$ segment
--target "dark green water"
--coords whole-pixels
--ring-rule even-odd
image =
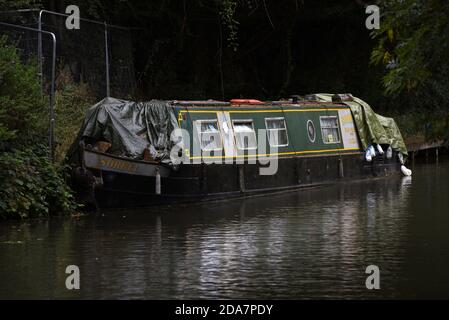
[[[400,174],[392,178],[340,184],[334,186],[279,195],[193,206],[163,207],[137,211],[105,212],[78,219],[53,219],[46,221],[0,222],[0,298],[136,298],[140,299],[187,298],[449,298],[449,162],[441,162],[437,165],[415,165],[412,179],[401,178]],[[66,265],[78,265],[81,273],[81,289],[70,291],[65,288]],[[372,264],[380,267],[380,290],[367,290],[365,286],[365,268]]]

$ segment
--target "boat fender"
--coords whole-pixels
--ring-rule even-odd
[[[371,162],[372,160],[371,152],[369,148],[365,151],[365,159],[367,162]]]
[[[369,148],[371,153],[371,156],[374,158],[376,155],[376,153],[373,145],[372,144]]]
[[[398,153],[398,157],[399,161],[403,166],[404,164],[404,159],[402,153]]]
[[[401,172],[402,172],[404,176],[411,176],[412,174],[412,170],[409,169],[404,166],[406,165],[402,165],[401,168]]]
[[[382,154],[383,156],[384,152],[380,144],[376,144],[377,150],[381,156]]]
[[[391,159],[392,157],[393,151],[390,145],[387,150],[387,154],[386,155],[387,159]]]
[[[371,162],[372,160],[376,155],[376,153],[374,147],[371,145],[369,145],[366,150],[365,153],[365,158],[367,162]]]
[[[96,187],[97,179],[90,170],[86,170],[85,168],[81,167],[73,168],[72,175],[72,179],[73,187],[77,192],[77,201],[82,203],[84,206],[83,210],[90,211],[95,211],[98,207],[95,197],[95,191]]]

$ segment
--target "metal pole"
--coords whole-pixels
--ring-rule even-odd
[[[41,87],[41,95],[43,95],[44,80],[43,75],[43,55],[42,48],[43,50],[42,43],[42,18],[43,10],[41,10],[40,12],[39,10],[38,23],[38,31],[39,29],[38,38],[38,71]]]
[[[55,84],[56,62],[56,37],[54,33],[51,33],[52,40],[53,44],[52,59],[52,66],[51,83],[50,106],[50,126],[49,141],[49,145],[51,152],[51,158],[54,163],[55,156],[55,134],[54,130],[55,124]]]
[[[107,24],[108,23],[104,22],[105,34],[105,59],[106,79],[106,97],[110,97],[110,84],[109,65],[109,57],[108,38],[108,29]]]
[[[10,10],[4,11],[0,11],[0,14],[7,13],[7,14],[14,13],[21,13],[32,12],[36,12],[40,10],[38,9],[18,9],[16,10]]]
[[[8,27],[37,32],[40,34],[46,34],[52,37],[53,46],[52,67],[51,83],[50,102],[50,107],[49,142],[49,146],[51,153],[51,158],[54,162],[54,147],[55,149],[54,140],[54,134],[55,112],[55,83],[56,61],[56,37],[54,33],[33,28],[26,27],[7,23],[0,22],[0,24]]]

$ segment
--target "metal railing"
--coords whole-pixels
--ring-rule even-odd
[[[54,159],[56,146],[55,133],[55,107],[56,65],[58,57],[56,53],[64,55],[65,39],[61,33],[63,29],[59,29],[56,24],[45,24],[45,17],[52,17],[57,20],[53,17],[66,18],[71,15],[47,10],[33,9],[20,9],[18,10],[2,11],[0,14],[7,14],[8,18],[13,13],[23,14],[24,13],[32,13],[35,18],[32,26],[24,26],[8,22],[0,22],[1,25],[37,34],[38,78],[39,76],[41,95],[46,94],[46,79],[51,80],[50,99],[50,112],[49,145],[52,159]],[[111,84],[114,89],[114,80],[117,75],[114,71],[114,44],[109,37],[116,37],[115,31],[122,37],[131,29],[124,27],[80,17],[80,21],[88,23],[93,28],[99,27],[98,31],[99,40],[104,36],[104,43],[98,42],[98,52],[104,51],[104,63],[101,63],[101,57],[99,61],[99,75],[104,74],[105,78],[105,89],[102,88],[104,84],[99,81],[98,93],[105,92],[107,97],[111,96]],[[51,76],[48,72],[50,68],[44,67],[44,63],[46,55],[44,52],[47,47],[44,43],[43,35],[49,35],[52,41],[51,64]],[[61,46],[61,52],[57,49],[57,45]],[[121,83],[129,83],[129,82],[121,80]],[[104,64],[104,73],[101,72]],[[91,81],[90,86],[96,83]],[[118,57],[124,57],[117,54]],[[99,49],[104,46],[103,50]]]
[[[105,65],[106,87],[106,97],[110,97],[110,76],[109,53],[108,30],[108,27],[111,27],[123,30],[130,30],[124,27],[111,24],[107,24],[106,22],[102,22],[89,19],[81,18],[80,16],[80,21],[82,21],[98,25],[104,25],[104,32],[105,46],[104,50],[105,54]],[[38,45],[39,75],[41,79],[41,86],[43,89],[43,60],[42,35],[43,34],[39,33],[38,38]],[[40,10],[38,18],[38,29],[42,30],[42,24],[44,14],[48,14],[61,17],[69,17],[70,15],[52,11],[46,10]]]

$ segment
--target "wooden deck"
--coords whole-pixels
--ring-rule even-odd
[[[412,142],[408,143],[406,142],[408,152],[416,152],[424,150],[434,149],[439,148],[444,146],[444,141],[442,140],[438,141],[430,142]]]

